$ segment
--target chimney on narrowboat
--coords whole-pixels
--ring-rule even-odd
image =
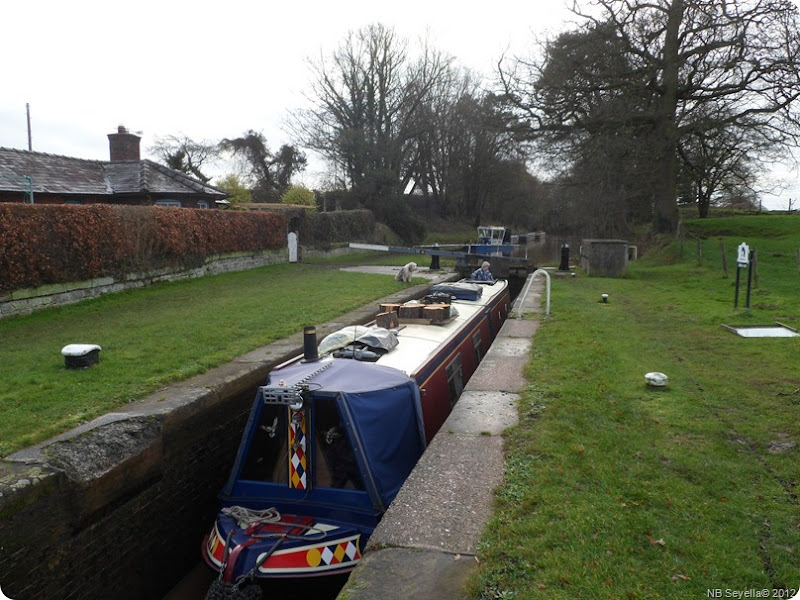
[[[319,358],[317,347],[316,330],[315,326],[308,326],[304,328],[304,338],[303,342],[304,354],[304,362],[312,362],[318,360]]]
[[[123,125],[119,125],[116,133],[108,134],[109,141],[110,157],[110,162],[131,161],[140,161],[140,143],[141,137],[130,132]]]

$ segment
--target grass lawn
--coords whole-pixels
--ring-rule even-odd
[[[302,264],[270,266],[248,271],[153,286],[149,288],[109,295],[66,307],[50,309],[27,316],[0,320],[0,362],[3,374],[0,383],[0,456],[41,441],[172,383],[196,375],[254,349],[302,331],[303,326],[320,324],[407,286],[384,275],[347,273],[325,266]],[[87,370],[66,370],[59,350],[69,343],[93,343],[102,346],[100,363]],[[405,264],[407,257],[374,254],[360,259],[390,264]]]
[[[504,484],[497,493],[495,515],[480,544],[478,574],[470,581],[470,597],[484,599],[610,599],[707,598],[710,590],[721,590],[721,598],[749,590],[769,590],[767,597],[792,597],[775,590],[800,588],[800,507],[797,484],[800,479],[800,338],[745,339],[720,326],[781,322],[797,327],[800,317],[800,277],[795,259],[800,217],[753,217],[691,224],[703,236],[699,265],[694,242],[671,248],[645,256],[624,279],[587,278],[553,279],[551,317],[539,325],[526,375],[530,383],[519,404],[520,423],[506,434],[507,465]],[[750,311],[744,310],[746,269],[743,273],[739,308],[734,310],[735,249],[743,240],[758,251],[759,284],[752,292]],[[665,390],[647,389],[643,374],[660,370],[671,379]],[[723,278],[719,243],[727,247],[729,278]],[[609,293],[609,304],[599,302],[602,293]]]

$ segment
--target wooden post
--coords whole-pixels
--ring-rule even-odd
[[[728,279],[728,273],[726,256],[725,251],[725,246],[724,241],[721,240],[720,243],[721,255],[722,265],[724,276],[724,278]]]
[[[740,283],[740,276],[741,268],[737,260],[736,276],[735,287],[734,308],[738,308],[738,303]]]
[[[757,257],[757,251],[753,249],[752,258],[752,265],[754,281],[754,287],[757,288],[759,287],[758,262]]]

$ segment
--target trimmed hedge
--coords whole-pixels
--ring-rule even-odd
[[[108,276],[122,278],[128,273],[168,267],[191,268],[202,265],[207,257],[234,252],[255,252],[284,248],[286,244],[286,222],[285,215],[265,212],[246,213],[233,211],[176,209],[151,206],[122,206],[99,204],[77,206],[67,205],[29,205],[0,203],[0,292],[51,284],[78,281]]]

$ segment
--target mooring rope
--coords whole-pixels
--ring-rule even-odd
[[[262,523],[280,523],[281,517],[280,513],[274,506],[261,511],[240,506],[232,506],[221,509],[222,513],[231,517],[236,521],[239,528],[244,530],[255,524]]]
[[[270,523],[303,530],[307,533],[300,535],[294,535],[287,533],[254,533],[248,535],[257,538],[281,537],[287,539],[304,539],[310,541],[318,541],[327,537],[327,532],[313,525],[305,525],[288,521],[282,521],[282,517],[279,511],[273,507],[260,511],[240,506],[232,506],[221,509],[222,513],[236,520],[238,527],[246,533],[253,525]]]

